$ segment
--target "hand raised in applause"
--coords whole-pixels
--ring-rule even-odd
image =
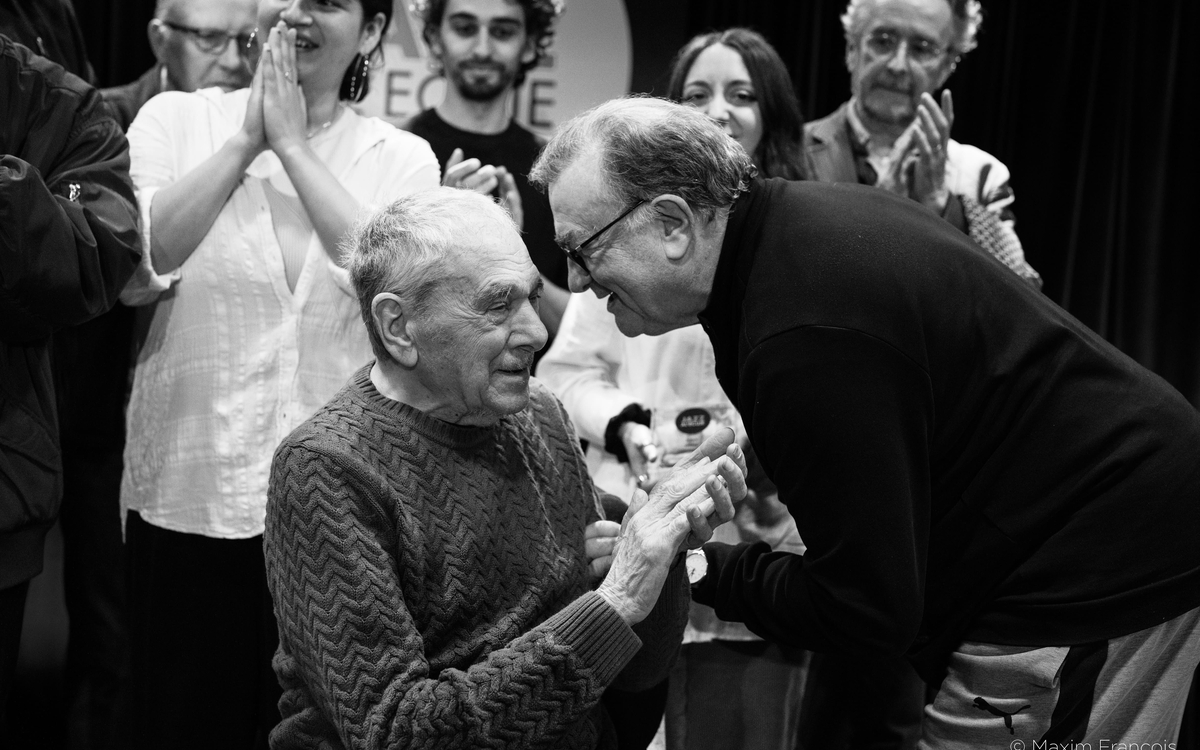
[[[944,90],[940,107],[930,94],[923,93],[913,121],[895,142],[890,160],[891,168],[879,178],[879,186],[917,201],[939,213],[944,211],[950,194],[945,185],[947,152],[954,115],[952,97],[949,91]]]
[[[513,175],[503,166],[484,165],[478,158],[465,159],[462,149],[456,148],[447,161],[442,180],[442,186],[471,190],[484,195],[489,195],[498,190],[499,203],[510,215],[519,228],[523,228],[523,204]]]
[[[269,31],[266,48],[259,66],[263,74],[263,125],[266,139],[271,149],[282,158],[288,149],[307,146],[308,117],[305,96],[298,80],[295,44],[297,31],[289,28],[281,21]]]

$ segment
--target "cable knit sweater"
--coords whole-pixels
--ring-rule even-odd
[[[284,689],[281,723],[271,735],[272,748],[615,748],[612,726],[597,700],[610,683],[637,690],[662,680],[675,656],[687,614],[688,592],[681,565],[670,573],[656,609],[634,632],[588,585],[583,529],[596,518],[596,492],[584,469],[576,437],[559,402],[535,380],[527,408],[487,428],[454,426],[380,395],[369,379],[370,366],[360,370],[336,397],[285,440],[276,453],[271,475],[265,537],[267,569],[281,633],[274,666]]]

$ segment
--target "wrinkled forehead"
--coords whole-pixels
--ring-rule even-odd
[[[254,25],[257,6],[256,0],[161,0],[158,4],[157,17],[201,27],[214,29],[235,28]]]
[[[447,276],[458,280],[458,291],[473,297],[479,290],[499,284],[526,290],[527,295],[540,280],[540,276],[529,255],[527,248],[511,222],[499,222],[487,216],[466,217],[454,230],[451,246],[446,253],[445,266]]]
[[[862,30],[866,32],[880,28],[915,33],[936,40],[944,40],[953,34],[953,15],[950,4],[947,0],[871,0],[865,4]]]
[[[596,222],[609,213],[621,202],[609,185],[602,167],[602,155],[599,148],[589,148],[578,155],[564,168],[557,179],[549,185],[548,194],[555,221],[556,237],[562,245],[567,240],[581,241],[584,237],[579,235],[590,234]]]

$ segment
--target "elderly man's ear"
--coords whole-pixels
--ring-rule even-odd
[[[407,313],[401,300],[397,295],[390,293],[379,293],[372,301],[372,314],[377,331],[385,348],[396,362],[405,367],[415,367],[418,360],[418,353],[415,341],[412,335],[412,319]]]
[[[683,259],[691,245],[693,232],[697,229],[696,223],[699,219],[685,199],[671,194],[663,194],[654,199],[651,204],[655,214],[653,221],[655,232],[661,240],[668,259],[675,261]]]

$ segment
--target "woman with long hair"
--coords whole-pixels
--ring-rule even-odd
[[[743,146],[758,168],[760,176],[799,180],[807,177],[802,154],[803,118],[790,75],[775,49],[758,32],[745,28],[737,27],[695,36],[676,54],[668,84],[667,97],[705,112],[723,124],[729,134]]]
[[[269,664],[278,639],[266,582],[261,542],[272,453],[283,438],[328,400],[372,355],[339,246],[361,208],[438,185],[438,165],[428,143],[377,119],[360,117],[349,105],[366,96],[372,66],[392,14],[392,0],[259,0],[256,32],[246,57],[258,59],[250,89],[165,93],[147,103],[130,127],[131,171],[141,206],[147,261],[122,298],[131,304],[155,304],[134,377],[121,497],[131,573],[131,641],[133,645],[133,747],[266,748],[266,735],[278,719],[279,685]]]
[[[557,339],[538,367],[538,376],[558,395],[582,438],[588,441],[588,467],[597,486],[627,501],[637,487],[647,491],[661,472],[708,433],[726,424],[747,444],[740,417],[715,377],[715,357],[707,336],[698,324],[656,336],[624,337],[602,299],[579,293],[569,301]],[[719,622],[711,608],[693,605],[681,656],[668,681],[668,692],[652,710],[611,711],[620,733],[635,735],[628,725],[649,725],[640,746],[651,738],[666,705],[666,740],[671,750],[709,748],[789,749],[794,745],[806,656],[761,641],[740,624]],[[732,29],[694,37],[676,56],[668,91],[670,98],[708,113],[752,156],[762,176],[801,179],[804,175],[800,146],[803,122],[789,74],[775,51],[759,34],[747,29]],[[778,550],[804,551],[794,523],[769,486],[752,483],[753,492],[732,523],[718,528],[714,540],[727,542],[766,541]],[[639,701],[621,701],[648,706],[652,696],[641,696]]]

